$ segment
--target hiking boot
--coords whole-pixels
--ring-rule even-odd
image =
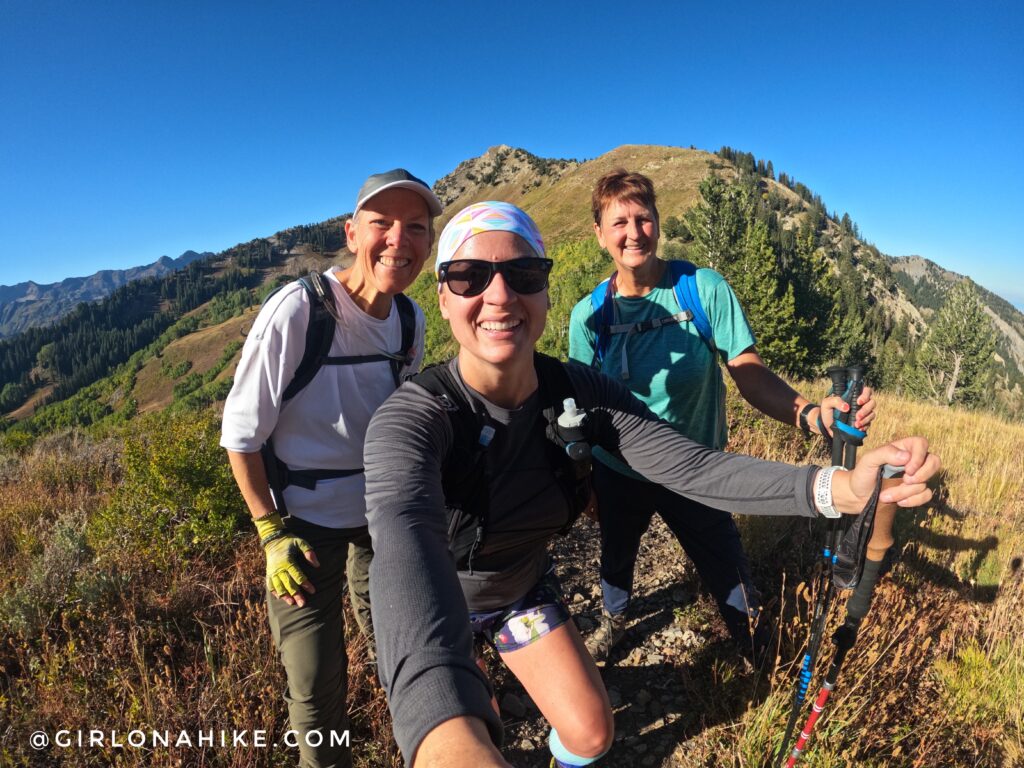
[[[771,632],[768,621],[762,611],[757,618],[750,621],[743,627],[729,627],[732,638],[739,654],[755,669],[759,669],[763,667],[770,653]]]
[[[598,666],[603,666],[609,658],[612,650],[619,642],[625,634],[626,619],[625,614],[611,614],[603,610],[598,622],[598,627],[587,640],[585,644]]]

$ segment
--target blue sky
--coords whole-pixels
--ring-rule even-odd
[[[41,282],[145,263],[190,249],[214,251],[291,226],[351,211],[356,190],[367,174],[402,164],[430,181],[500,142],[549,157],[592,158],[625,143],[736,147],[765,159],[820,194],[831,211],[849,212],[866,238],[890,255],[919,254],[967,275],[1024,308],[1024,254],[1016,225],[1024,206],[1024,9],[1013,2],[800,3],[731,2],[514,4],[283,2],[69,2],[0,0],[0,283]]]

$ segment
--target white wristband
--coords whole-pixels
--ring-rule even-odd
[[[817,510],[824,518],[839,518],[842,514],[833,504],[832,482],[834,473],[844,469],[838,466],[830,466],[819,471],[814,481],[814,502]]]

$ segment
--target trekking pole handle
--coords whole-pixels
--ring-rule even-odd
[[[860,581],[847,604],[847,614],[858,622],[863,619],[869,609],[873,591],[881,574],[885,557],[894,542],[893,526],[898,504],[891,503],[878,503],[871,537],[867,544],[863,571]],[[904,468],[887,465],[883,469],[882,490],[899,485]]]
[[[848,380],[847,391],[844,395],[844,399],[850,407],[844,422],[852,426],[856,424],[856,416],[859,411],[860,407],[858,400],[863,391],[865,384],[864,379],[866,366],[859,364],[847,367]]]
[[[830,378],[832,383],[832,394],[843,398],[848,388],[848,375],[849,367],[839,366],[834,366],[827,369],[827,374]]]
[[[834,418],[831,462],[833,466],[843,466],[844,443],[840,438],[835,425],[843,421],[845,414],[835,409],[833,413]],[[832,383],[832,395],[844,397],[848,384],[848,368],[843,366],[832,366],[827,371]]]
[[[867,546],[867,556],[869,560],[881,561],[894,542],[893,530],[894,518],[899,506],[895,502],[877,504],[875,522],[871,537]],[[882,469],[882,490],[900,485],[905,467],[886,464]]]
[[[849,410],[839,420],[843,426],[839,430],[845,435],[842,441],[844,445],[843,466],[848,470],[853,469],[856,463],[856,449],[862,443],[865,433],[854,426],[856,422],[856,416],[860,408],[858,400],[864,388],[865,365],[860,364],[847,366],[847,387],[842,399],[849,405]]]

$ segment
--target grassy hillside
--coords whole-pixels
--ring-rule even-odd
[[[125,426],[96,433],[68,432],[41,439],[27,452],[5,451],[0,461],[0,624],[0,762],[6,765],[290,765],[296,758],[288,751],[267,749],[31,750],[26,739],[33,730],[265,728],[272,735],[286,730],[282,673],[272,650],[262,602],[262,559],[219,448],[215,414],[180,411],[144,414]],[[870,444],[907,431],[927,434],[945,462],[937,503],[899,516],[899,562],[881,586],[857,647],[847,662],[828,717],[820,724],[806,764],[896,766],[970,765],[997,768],[1024,762],[1020,690],[1024,690],[1022,576],[1024,490],[1017,464],[1024,453],[1024,427],[983,415],[921,405],[883,396]],[[717,640],[724,634],[706,597],[684,609],[659,611],[656,624],[704,638],[691,654],[665,655],[650,669],[645,655],[624,660],[605,676],[623,693],[615,715],[629,740],[614,746],[609,765],[759,766],[782,733],[793,670],[807,636],[810,597],[801,585],[811,574],[818,535],[804,523],[751,519],[742,526],[757,576],[781,631],[778,657],[763,673],[745,671]],[[356,762],[360,768],[398,765],[383,698],[357,636],[351,635],[351,705]],[[817,447],[780,425],[764,423],[730,400],[733,448],[776,459],[802,461],[818,456]],[[630,700],[641,679],[670,692],[676,714],[667,720]],[[591,554],[560,561],[572,591],[589,590],[596,580]],[[649,553],[657,569],[674,567],[680,556],[673,543]],[[521,765],[544,765],[541,747],[524,751],[518,740],[511,745]],[[540,726],[531,712],[508,720],[512,730]],[[679,586],[687,593],[699,589],[692,571],[684,569]],[[581,527],[565,543],[593,535]],[[800,385],[806,392],[825,389],[820,382]]]
[[[174,401],[174,386],[181,383],[189,375],[203,375],[216,365],[229,345],[243,341],[243,334],[251,325],[258,311],[258,307],[250,307],[240,315],[217,325],[201,329],[175,340],[145,362],[136,374],[130,396],[136,400],[140,413],[163,409]],[[221,380],[231,375],[240,353],[240,348],[214,376],[214,380]]]
[[[461,164],[457,170],[434,185],[441,190],[461,190],[458,195],[445,197],[446,209],[437,222],[440,229],[457,210],[474,202],[493,199],[506,200],[522,207],[535,219],[548,244],[556,244],[592,236],[591,192],[597,179],[609,171],[621,167],[646,174],[654,181],[659,194],[658,203],[662,216],[681,215],[697,200],[699,184],[712,167],[723,167],[728,175],[736,176],[730,164],[705,151],[661,146],[625,145],[584,163],[563,160],[567,165],[556,174],[538,175],[527,159],[528,153],[504,146],[492,148],[482,156]]]

